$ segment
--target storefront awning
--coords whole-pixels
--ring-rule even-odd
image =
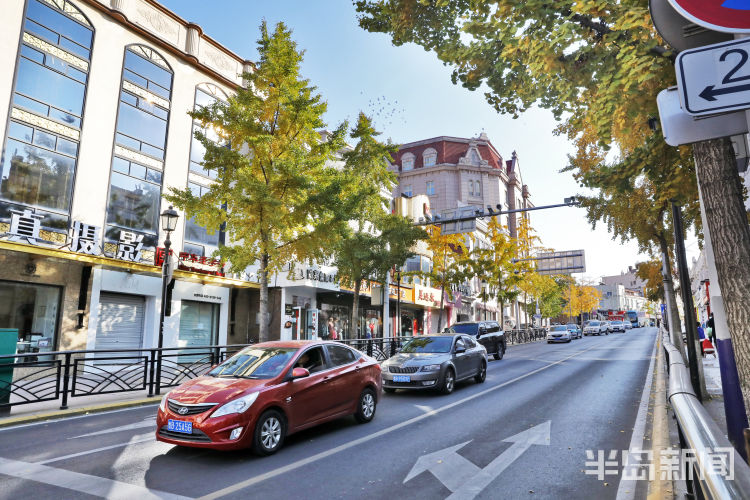
[[[79,262],[85,264],[97,265],[105,268],[125,270],[142,274],[161,275],[161,268],[155,265],[132,262],[106,257],[72,252],[58,248],[37,246],[7,241],[0,241],[0,250],[5,250],[24,253],[52,258]],[[175,279],[213,285],[238,288],[260,288],[259,284],[247,281],[206,274],[196,273],[183,270],[175,270],[173,274]]]

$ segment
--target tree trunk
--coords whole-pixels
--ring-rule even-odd
[[[750,289],[750,228],[744,204],[742,187],[738,173],[733,148],[728,138],[695,143],[694,150],[697,173],[708,226],[710,232],[718,279],[724,301],[727,322],[734,350],[741,388],[746,407],[750,408],[750,329],[750,303],[747,299],[747,294]]]
[[[265,342],[269,340],[268,307],[268,281],[269,283],[267,270],[269,257],[267,253],[261,255],[259,271],[260,277],[260,291],[259,312],[260,316],[259,323],[259,342]]]
[[[362,338],[359,331],[359,324],[358,320],[359,316],[359,300],[361,288],[361,280],[357,279],[355,283],[354,290],[354,294],[352,306],[352,318],[351,316],[352,333],[354,334],[354,338]]]
[[[660,237],[659,242],[662,258],[662,267],[663,285],[667,309],[668,327],[671,340],[674,346],[678,348],[683,357],[683,361],[688,362],[685,358],[681,332],[681,327],[672,278],[672,271],[669,257],[667,241]]]

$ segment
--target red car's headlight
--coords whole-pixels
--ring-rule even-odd
[[[245,412],[254,402],[257,399],[259,392],[252,392],[254,393],[238,398],[227,403],[218,408],[215,412],[211,414],[210,418],[223,416],[230,414],[240,414]]]
[[[160,403],[159,408],[162,412],[166,411],[167,398],[168,398],[169,393],[168,393],[164,395]]]

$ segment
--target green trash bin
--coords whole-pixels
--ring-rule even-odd
[[[10,398],[10,389],[13,378],[13,368],[14,358],[0,358],[0,404],[8,403]],[[0,329],[0,356],[9,355],[15,355],[18,338],[18,329]]]

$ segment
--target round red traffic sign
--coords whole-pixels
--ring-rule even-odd
[[[696,24],[713,30],[732,33],[750,33],[750,0],[669,0],[673,7],[683,16]]]

